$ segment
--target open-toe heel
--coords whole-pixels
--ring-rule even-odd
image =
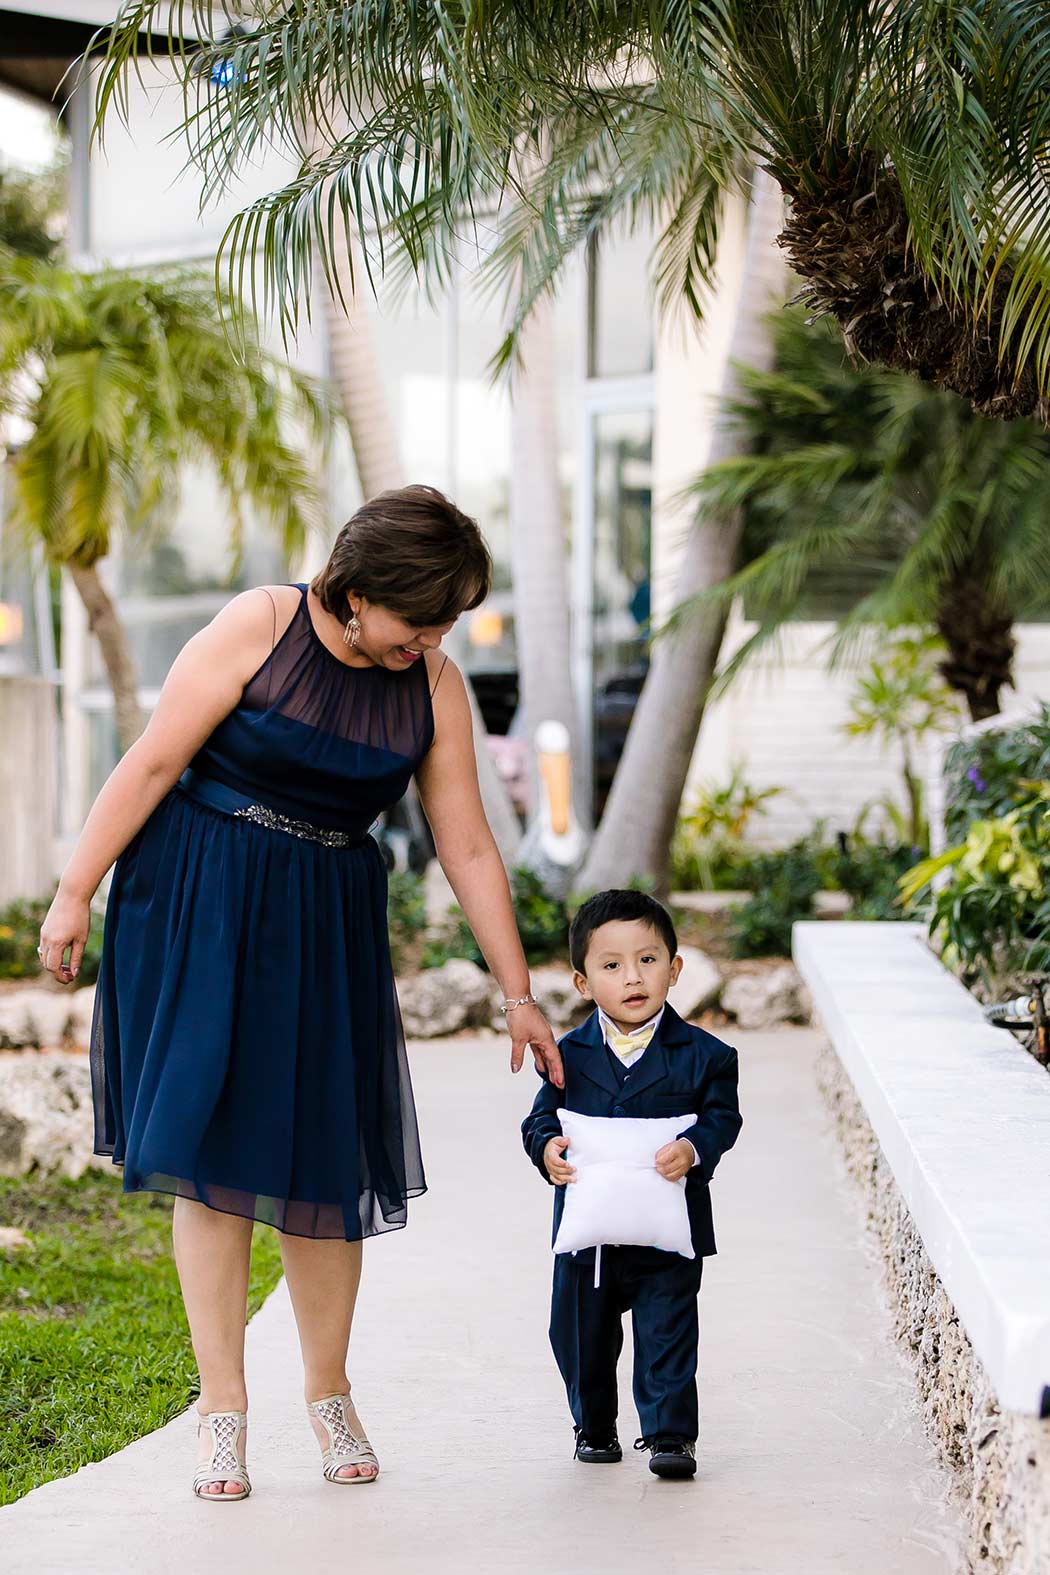
[[[375,1482],[378,1476],[379,1464],[373,1448],[366,1437],[355,1430],[355,1424],[359,1426],[351,1404],[350,1393],[334,1394],[313,1402],[307,1402],[307,1412],[321,1423],[327,1434],[328,1443],[322,1450],[322,1466],[325,1479],[336,1484],[361,1484]],[[340,1469],[349,1466],[358,1467],[357,1475],[340,1475]],[[370,1466],[374,1468],[370,1475],[361,1475],[361,1466]]]
[[[210,1458],[199,1462],[193,1477],[192,1488],[195,1495],[202,1499],[217,1502],[240,1502],[251,1493],[251,1484],[246,1467],[245,1454],[245,1442],[247,1415],[244,1411],[218,1411],[204,1414],[198,1413],[197,1440],[205,1426],[210,1429],[212,1446]],[[201,1491],[205,1484],[216,1481],[238,1483],[240,1492],[229,1493],[225,1487],[218,1494]]]

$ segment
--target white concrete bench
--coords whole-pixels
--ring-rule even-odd
[[[927,947],[921,926],[906,923],[802,922],[794,925],[794,956],[821,1020],[861,1102],[938,1275],[1005,1409],[1038,1415],[1050,1412],[1050,1076],[1006,1031],[986,1024],[979,1005]]]

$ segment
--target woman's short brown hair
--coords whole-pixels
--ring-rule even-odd
[[[493,562],[476,521],[462,512],[439,490],[423,483],[384,491],[363,504],[339,531],[327,564],[311,583],[324,608],[342,620],[347,616],[347,593],[353,591],[387,608],[408,623],[420,628],[452,622],[465,610],[478,606],[491,591]]]

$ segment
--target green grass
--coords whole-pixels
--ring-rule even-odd
[[[119,1175],[91,1171],[77,1181],[38,1173],[14,1180],[0,1178],[0,1225],[21,1227],[32,1245],[0,1250],[0,1505],[11,1502],[38,1485],[104,1457],[181,1414],[199,1394],[199,1382],[170,1245],[173,1197],[155,1194],[122,1194]],[[253,1315],[279,1278],[281,1270],[277,1232],[262,1226],[254,1235],[248,1310]]]

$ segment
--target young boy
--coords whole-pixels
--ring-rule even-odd
[[[622,1315],[631,1310],[634,1341],[634,1396],[643,1435],[635,1446],[650,1449],[649,1467],[657,1476],[684,1477],[696,1474],[698,1296],[703,1257],[716,1253],[708,1185],[720,1157],[733,1145],[740,1129],[736,1051],[708,1032],[686,1023],[665,999],[683,966],[671,917],[657,900],[636,890],[610,889],[592,896],[578,910],[569,929],[569,948],[575,988],[596,1007],[583,1023],[558,1040],[566,1071],[564,1090],[545,1080],[521,1129],[526,1152],[554,1188],[554,1236],[558,1231],[567,1186],[575,1174],[563,1155],[567,1145],[556,1112],[559,1107],[601,1117],[654,1117],[697,1111],[699,1119],[680,1138],[659,1148],[654,1157],[657,1170],[670,1181],[685,1177],[694,1261],[656,1247],[604,1247],[599,1288],[594,1286],[594,1249],[555,1256],[550,1339],[566,1387],[576,1433],[575,1458],[588,1463],[612,1463],[623,1459],[617,1435],[616,1364],[623,1342]]]

